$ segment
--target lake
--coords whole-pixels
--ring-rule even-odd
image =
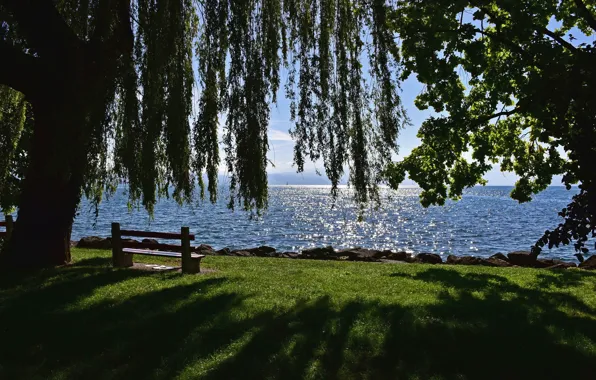
[[[577,189],[567,190],[563,187],[551,187],[535,197],[532,202],[520,204],[508,197],[512,187],[477,187],[467,190],[460,201],[448,203],[442,207],[423,208],[418,202],[419,188],[404,188],[397,191],[383,191],[383,203],[379,210],[367,210],[363,221],[358,221],[357,207],[352,200],[348,189],[343,189],[333,208],[328,186],[271,186],[270,191],[269,208],[260,218],[251,218],[247,212],[228,210],[225,198],[213,205],[207,202],[180,206],[170,199],[160,200],[156,206],[154,220],[143,210],[128,211],[126,190],[122,187],[115,195],[101,204],[99,216],[96,220],[87,202],[83,201],[80,212],[73,227],[72,239],[77,240],[85,235],[110,236],[110,222],[120,222],[123,229],[137,229],[170,232],[179,231],[181,226],[188,226],[197,237],[195,244],[208,244],[217,249],[227,247],[233,249],[267,245],[282,251],[298,251],[303,248],[331,245],[336,248],[361,247],[380,249],[403,250],[414,253],[427,252],[439,253],[445,256],[449,254],[487,256],[500,252],[528,249],[546,229],[552,229],[562,220],[556,213],[566,206]],[[543,252],[545,256],[570,260],[575,250],[570,246]]]

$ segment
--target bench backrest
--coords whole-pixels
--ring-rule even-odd
[[[149,231],[124,230],[120,230],[120,235],[123,236],[138,237],[151,238],[174,239],[182,239],[182,234],[180,233],[153,232]],[[189,239],[195,241],[195,234],[189,234]]]
[[[180,251],[186,240],[188,244],[195,239],[195,235],[188,232],[188,227],[181,227],[181,233],[172,233],[131,230],[120,230],[120,223],[112,223],[112,244],[115,243],[122,248],[132,248]],[[144,242],[134,242],[123,240],[121,236],[169,239],[177,239],[181,240],[181,245],[168,244]]]

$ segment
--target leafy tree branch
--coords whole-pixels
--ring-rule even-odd
[[[590,11],[582,0],[574,0],[574,2],[578,9],[581,16],[588,24],[595,32],[596,30],[596,18]]]

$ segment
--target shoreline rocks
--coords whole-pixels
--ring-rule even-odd
[[[489,257],[489,259],[498,259],[507,262],[509,262],[509,259],[505,255],[501,253],[497,253]]]
[[[512,264],[520,266],[536,266],[537,257],[531,254],[531,252],[523,251],[514,251],[516,252],[511,252],[507,254],[508,261]]]
[[[84,237],[80,239],[76,245],[76,247],[80,248],[97,249],[112,249],[111,241],[111,237],[107,238],[103,238],[96,236],[90,236],[88,237]]]
[[[299,259],[355,261],[364,262],[399,262],[434,264],[483,266],[500,267],[521,267],[540,268],[556,270],[562,270],[578,267],[575,263],[552,259],[539,258],[526,251],[515,251],[507,254],[497,253],[487,258],[483,257],[448,255],[444,261],[441,255],[434,253],[420,253],[416,255],[402,251],[378,250],[359,247],[335,250],[332,246],[310,248],[297,252],[278,252],[274,247],[266,246],[232,250],[228,248],[217,250],[206,244],[191,247],[193,252],[209,255],[248,257],[261,257]],[[77,242],[73,242],[72,246],[93,249],[111,249],[111,237],[104,238],[96,236],[83,237]],[[587,258],[584,262],[579,264],[579,268],[591,270],[596,270],[596,255]],[[160,244],[156,239],[143,239],[142,243],[149,244]],[[123,241],[134,242],[140,242],[132,239],[123,239]]]
[[[579,264],[579,268],[591,270],[595,270],[596,268],[596,255],[593,255]]]
[[[416,256],[416,262],[420,263],[437,264],[442,264],[443,262],[441,256],[437,254],[429,253],[421,253],[417,255]]]
[[[302,257],[309,259],[327,259],[331,258],[335,259],[337,256],[335,251],[331,245],[326,247],[320,247],[316,248],[306,249],[302,251]]]

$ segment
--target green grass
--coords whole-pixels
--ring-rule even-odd
[[[291,379],[295,378],[334,379],[454,378],[459,379],[594,378],[596,358],[596,274],[578,270],[552,271],[516,268],[462,267],[335,262],[258,258],[206,257],[204,267],[217,270],[209,274],[183,276],[177,273],[155,273],[129,269],[115,270],[110,267],[109,252],[74,250],[75,265],[26,275],[14,274],[0,278],[0,378],[5,379],[195,379]]]

